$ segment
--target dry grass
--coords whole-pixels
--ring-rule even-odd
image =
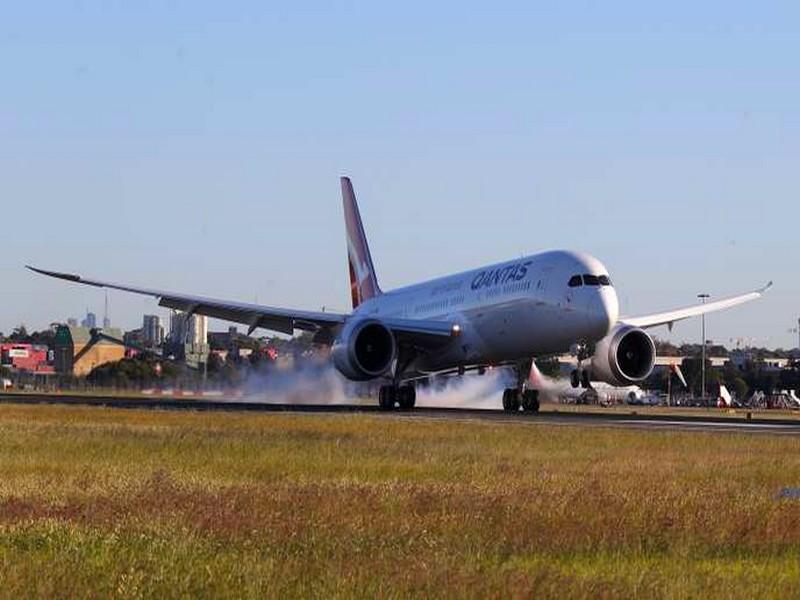
[[[650,432],[557,426],[409,420],[351,415],[205,414],[0,405],[0,596],[96,597],[119,596],[325,597],[424,596],[495,597],[563,596],[584,597],[790,597],[800,589],[800,500],[776,498],[782,487],[800,486],[800,444],[791,437],[712,433]]]

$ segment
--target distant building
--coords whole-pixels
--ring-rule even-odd
[[[131,330],[124,333],[123,338],[126,348],[126,356],[129,357],[134,356],[138,353],[134,347],[143,345],[143,331],[142,327],[137,329]]]
[[[98,337],[93,337],[91,329],[86,327],[75,327],[67,325],[61,325],[56,330],[54,350],[54,365],[57,372],[62,374],[85,375],[98,365],[119,360],[125,357],[125,348],[122,343],[123,337],[122,331],[114,328],[100,330],[102,334],[120,341],[120,343]]]
[[[87,312],[85,319],[82,320],[81,326],[85,328],[92,329],[97,327],[97,321],[95,313],[91,312]]]
[[[71,318],[67,319],[67,325],[73,327],[77,327],[79,326],[78,319],[74,318]]]
[[[189,339],[193,344],[205,346],[208,341],[208,317],[201,315],[193,315],[189,323]]]
[[[159,316],[155,315],[143,315],[143,322],[141,340],[143,344],[154,347],[157,347],[162,345],[164,341],[165,332]]]
[[[748,362],[759,364],[763,368],[770,370],[780,370],[786,368],[791,361],[787,358],[781,358],[759,357],[757,353],[750,350],[742,350],[738,349],[730,352],[730,362],[734,364],[739,370],[744,370]]]
[[[238,332],[238,328],[230,325],[227,332],[210,332],[208,335],[209,344],[216,350],[224,350],[227,352],[232,352],[237,350],[241,344],[242,339],[248,340],[248,337]]]
[[[208,317],[201,315],[188,315],[184,312],[174,311],[170,317],[170,329],[165,349],[166,353],[173,356],[179,360],[184,360],[188,365],[196,368],[207,361],[209,352],[208,339]]]

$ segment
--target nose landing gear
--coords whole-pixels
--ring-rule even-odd
[[[589,370],[583,368],[583,361],[590,357],[594,350],[585,343],[581,342],[573,346],[572,350],[577,360],[577,368],[571,372],[570,383],[573,388],[583,387],[585,389],[590,389],[591,385],[590,374]]]

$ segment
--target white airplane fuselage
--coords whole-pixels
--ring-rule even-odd
[[[460,334],[438,352],[422,354],[415,360],[414,369],[419,372],[433,372],[468,364],[491,364],[568,351],[577,342],[594,343],[607,335],[618,319],[618,298],[611,284],[570,286],[568,281],[575,276],[609,276],[601,262],[588,255],[570,251],[549,251],[491,265],[390,291],[366,301],[353,312],[356,317],[446,320],[460,325]]]

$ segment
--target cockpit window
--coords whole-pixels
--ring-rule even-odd
[[[568,283],[569,287],[578,287],[582,285],[582,279],[580,275],[573,275],[575,276],[571,277]]]
[[[599,279],[600,285],[605,286],[611,286],[612,284],[610,278],[606,275],[600,275],[598,279]]]
[[[599,286],[600,284],[599,277],[595,275],[587,274],[583,274],[583,280],[584,284],[588,286]]]

